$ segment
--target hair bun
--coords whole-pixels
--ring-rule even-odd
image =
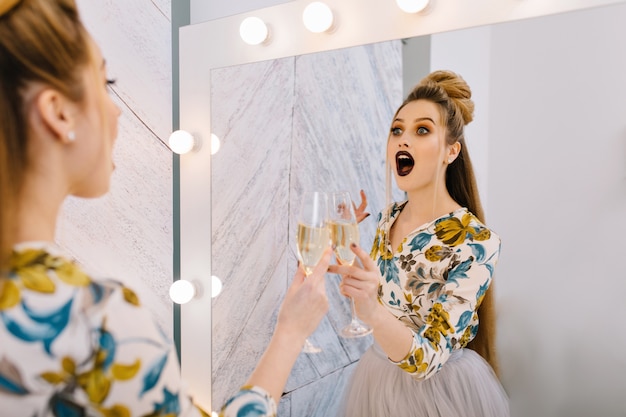
[[[423,81],[429,80],[435,83],[445,90],[449,97],[457,107],[461,114],[466,125],[473,120],[474,103],[471,97],[472,94],[469,86],[461,76],[451,71],[445,70],[437,70],[425,77]]]

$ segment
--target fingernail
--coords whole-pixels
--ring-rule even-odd
[[[331,249],[332,247],[333,252],[336,248],[336,244],[332,244]]]
[[[353,248],[356,248],[357,246],[357,244],[353,242],[352,242],[350,246]]]

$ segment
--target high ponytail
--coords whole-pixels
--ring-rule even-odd
[[[0,113],[2,119],[0,129],[0,270],[6,269],[8,256],[14,243],[18,195],[21,191],[28,164],[27,153],[28,127],[23,92],[30,83],[41,83],[57,90],[73,101],[80,102],[84,96],[84,88],[80,72],[90,62],[90,38],[79,18],[78,11],[74,0],[0,0]]]

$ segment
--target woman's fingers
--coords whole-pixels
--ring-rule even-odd
[[[351,249],[359,259],[365,270],[370,271],[378,269],[376,265],[367,252],[364,251],[360,246],[355,243],[351,243]]]
[[[358,224],[370,215],[370,213],[365,212],[365,210],[367,206],[367,198],[365,192],[362,190],[360,190],[361,202],[359,206],[357,207],[355,203],[353,201],[352,203],[355,213]]]
[[[332,249],[329,245],[325,250],[320,260],[313,270],[311,276],[320,277],[324,278],[325,274],[329,271],[329,266],[332,254]],[[320,281],[324,281],[323,279]]]

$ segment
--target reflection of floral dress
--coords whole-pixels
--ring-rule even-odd
[[[394,253],[387,238],[390,228],[403,208],[404,203],[391,205],[386,213],[380,213],[378,227],[371,255],[379,267],[383,278],[379,290],[379,301],[394,315],[413,331],[413,344],[407,356],[399,362],[392,362],[376,344],[365,353],[356,369],[346,397],[345,416],[488,416],[499,417],[508,416],[508,399],[489,365],[475,352],[462,348],[475,337],[478,327],[477,310],[490,284],[500,249],[500,238],[463,207],[418,228],[405,237]]]
[[[94,280],[53,245],[45,243],[30,243],[17,246],[11,258],[10,272],[0,278],[0,407],[3,416],[150,416],[205,415],[192,405],[182,386],[176,352],[171,342],[157,327],[135,293],[119,282],[110,280]],[[223,415],[236,415],[241,408],[263,411],[257,415],[275,415],[275,404],[264,391],[255,387],[246,387],[231,400]]]

